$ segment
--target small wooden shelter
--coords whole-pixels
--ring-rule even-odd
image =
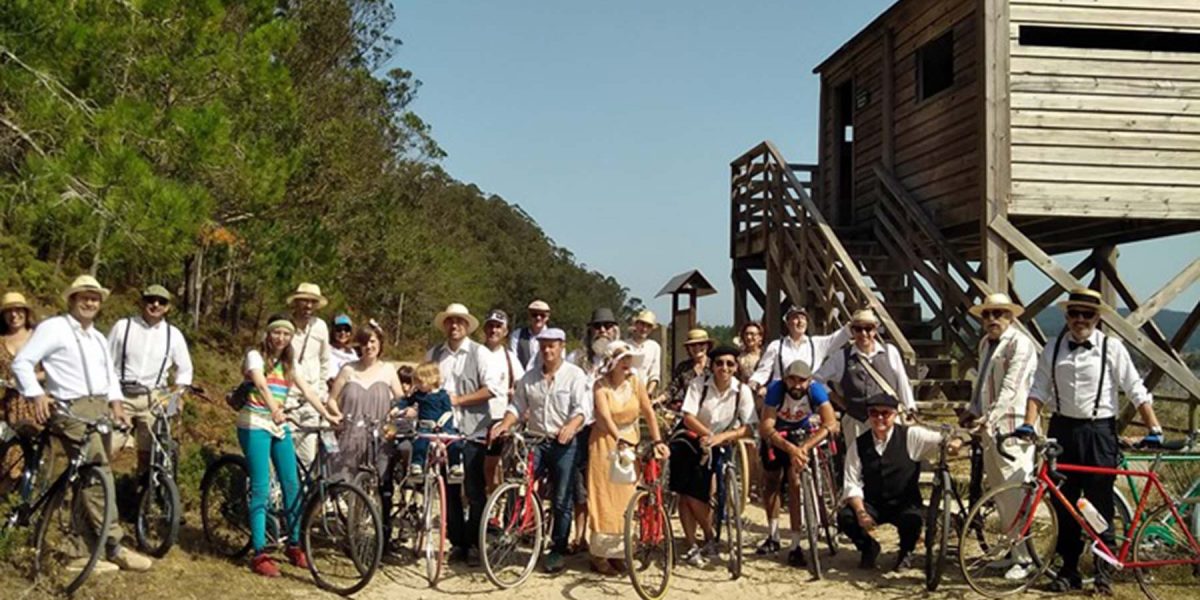
[[[697,298],[718,293],[708,280],[697,270],[692,270],[677,275],[667,282],[655,297],[670,294],[672,306],[669,331],[671,356],[671,368],[687,357],[683,344],[687,337],[687,332],[697,326]],[[680,299],[687,299],[682,305]]]
[[[1174,339],[1167,339],[1151,317],[1200,277],[1200,257],[1155,293],[1141,297],[1120,279],[1117,245],[1200,230],[1200,1],[1183,0],[899,0],[815,68],[821,80],[818,165],[790,164],[766,141],[732,162],[731,251],[737,322],[749,319],[748,296],[759,302],[768,325],[777,318],[780,296],[808,305],[818,322],[831,327],[858,305],[876,308],[927,394],[962,399],[962,365],[973,366],[979,333],[966,307],[991,290],[1005,291],[1020,299],[1011,279],[1011,263],[1027,259],[1054,283],[1044,292],[1026,297],[1025,326],[1044,341],[1033,318],[1070,287],[1088,284],[1103,291],[1111,305],[1121,299],[1133,314],[1105,319],[1106,328],[1151,362],[1150,386],[1167,377],[1184,390],[1195,410],[1200,384],[1178,353],[1200,321],[1198,305]],[[1081,264],[1062,266],[1052,256],[1079,249],[1092,251]],[[765,293],[749,272],[766,270]]]

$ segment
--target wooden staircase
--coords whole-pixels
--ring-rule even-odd
[[[877,223],[870,230],[839,230],[830,226],[809,196],[806,178],[812,167],[787,163],[771,142],[764,142],[731,163],[731,254],[739,323],[748,318],[741,296],[748,293],[761,303],[768,328],[779,321],[778,293],[810,310],[810,322],[818,333],[843,325],[853,311],[863,307],[873,308],[883,322],[883,338],[897,346],[905,360],[920,409],[925,413],[945,416],[969,400],[980,330],[966,311],[974,299],[988,292],[974,270],[956,256],[920,208],[888,173],[880,173],[881,197]],[[763,292],[746,272],[753,267],[767,270],[767,292]]]

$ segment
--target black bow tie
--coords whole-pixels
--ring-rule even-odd
[[[1088,341],[1080,342],[1068,341],[1069,351],[1073,351],[1081,347],[1087,350],[1091,350],[1094,346],[1090,340]]]

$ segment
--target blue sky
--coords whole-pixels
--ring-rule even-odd
[[[704,0],[578,2],[453,0],[397,1],[394,32],[404,43],[392,62],[413,71],[423,84],[413,109],[432,126],[434,137],[450,155],[442,163],[452,175],[523,207],[557,243],[568,248],[587,266],[614,276],[662,316],[668,311],[667,298],[651,298],[672,275],[698,267],[721,293],[699,300],[701,321],[717,324],[732,322],[732,300],[728,254],[729,162],[765,138],[774,141],[791,162],[815,161],[818,82],[811,69],[892,3],[886,0],[717,2]],[[1147,297],[1200,253],[1200,233],[1171,239],[1121,247],[1124,275],[1139,295]],[[1018,290],[1031,297],[1049,283],[1026,266],[1018,268]],[[1200,298],[1200,286],[1194,286],[1170,306],[1186,311]],[[1070,268],[1078,258],[1060,258]]]

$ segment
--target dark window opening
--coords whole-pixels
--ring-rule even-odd
[[[953,29],[949,31],[918,49],[916,57],[918,89],[918,100],[923,101],[952,86],[954,82],[954,44]]]
[[[1024,46],[1043,46],[1075,48],[1120,50],[1177,52],[1200,53],[1200,34],[1159,31],[1068,27],[1034,26],[1022,25],[1019,29],[1019,43]]]

